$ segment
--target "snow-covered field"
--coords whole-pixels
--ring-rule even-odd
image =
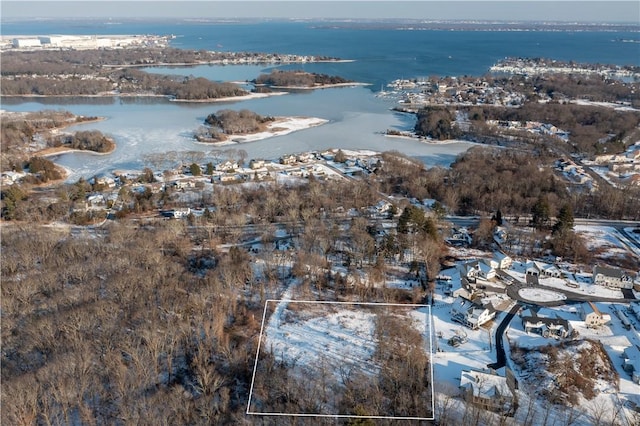
[[[621,235],[615,228],[603,226],[592,226],[576,225],[575,228],[576,233],[581,234],[586,241],[587,248],[591,251],[597,252],[599,258],[621,258],[629,255],[629,251],[633,252],[636,257],[640,257],[640,251],[628,239],[625,235]]]

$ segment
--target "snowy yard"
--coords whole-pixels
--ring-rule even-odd
[[[433,395],[432,385],[429,309],[426,305],[402,305],[398,304],[298,301],[284,299],[267,301],[260,339],[261,343],[255,366],[248,412],[256,414],[339,416],[351,417],[351,410],[343,411],[349,394],[357,382],[385,383],[386,377],[397,372],[392,371],[399,360],[427,360],[424,365],[413,370],[414,375],[425,381],[424,393],[428,398],[422,403],[425,407],[422,412],[401,411],[390,414],[383,411],[375,414],[384,418],[401,418],[424,419],[431,417],[433,412],[428,401]],[[286,405],[279,405],[269,400],[271,395],[280,391],[302,394],[307,392],[314,397],[314,402],[305,412],[288,412]],[[384,395],[390,400],[394,400],[394,395]]]

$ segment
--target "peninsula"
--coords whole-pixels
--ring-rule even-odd
[[[340,61],[340,59],[322,56],[259,53],[253,52],[221,52],[184,50],[167,47],[139,47],[135,44],[127,48],[109,48],[74,50],[62,48],[55,50],[30,48],[26,50],[8,48],[1,52],[3,68],[0,89],[0,94],[7,97],[14,96],[22,97],[29,96],[83,96],[99,97],[128,96],[164,96],[171,100],[208,102],[219,99],[232,100],[253,97],[252,93],[236,84],[224,82],[216,82],[203,78],[194,78],[153,74],[136,68],[154,66],[193,66],[207,64],[233,65],[238,64],[277,64]],[[333,83],[345,83],[345,79]],[[260,93],[260,97],[267,95]]]

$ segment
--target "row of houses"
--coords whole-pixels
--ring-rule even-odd
[[[487,120],[488,125],[510,130],[521,131],[526,131],[531,133],[552,136],[556,137],[566,142],[569,140],[569,132],[558,128],[552,124],[533,121],[524,121],[526,122],[518,121],[494,120]]]

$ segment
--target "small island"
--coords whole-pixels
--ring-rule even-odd
[[[223,109],[214,114],[208,115],[204,121],[206,125],[196,131],[195,137],[198,142],[220,145],[249,142],[265,139],[271,137],[284,135],[295,131],[317,126],[326,123],[328,120],[312,117],[284,117],[262,116],[246,109],[238,111]]]
[[[324,74],[311,73],[299,70],[287,71],[275,70],[268,74],[263,74],[251,81],[256,87],[267,87],[281,89],[308,90],[336,87],[364,85],[366,83],[360,83],[349,80],[339,76],[331,76]]]

